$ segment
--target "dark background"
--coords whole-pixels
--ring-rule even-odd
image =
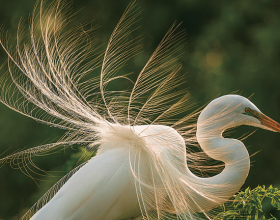
[[[187,37],[183,55],[181,61],[184,65],[183,73],[189,73],[187,78],[189,90],[198,103],[197,107],[201,106],[218,96],[236,92],[246,97],[254,94],[251,100],[261,111],[276,121],[280,121],[280,93],[279,89],[280,77],[280,1],[265,1],[241,0],[231,1],[213,0],[209,1],[195,0],[175,0],[171,1],[155,0],[140,0],[136,1],[143,11],[142,18],[138,24],[140,32],[144,37],[144,52],[140,55],[144,60],[151,54],[174,21],[182,22],[180,30],[186,29]],[[12,169],[9,163],[0,168],[0,219],[18,219],[58,178],[73,167],[79,155],[78,151],[70,149],[47,157],[36,158],[36,163],[40,168],[59,172],[52,172],[52,176],[40,176],[36,182],[17,169]],[[60,137],[64,133],[57,128],[50,128],[46,125],[40,124],[9,109],[1,104],[0,109],[0,155],[20,149],[33,147],[45,143],[50,143]],[[280,134],[258,129],[255,133],[244,141],[250,154],[261,151],[251,158],[252,162],[251,170],[243,188],[248,186],[267,185],[280,186],[280,143]],[[74,11],[81,10],[73,23],[77,24],[94,20],[94,24],[100,24],[98,35],[103,43],[107,41],[112,31],[129,2],[125,0],[118,1],[110,0],[75,0],[72,6]],[[18,22],[21,17],[27,18],[32,12],[35,0],[10,0],[8,1],[0,1],[0,24],[4,24],[4,31],[8,30],[13,38],[16,31]],[[254,128],[242,126],[231,136],[238,137],[246,132],[253,132]],[[7,59],[4,51],[0,48],[0,65]],[[136,74],[144,62],[131,64]]]

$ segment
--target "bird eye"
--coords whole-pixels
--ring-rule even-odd
[[[248,112],[246,113],[250,112],[250,108],[245,108],[245,112]]]

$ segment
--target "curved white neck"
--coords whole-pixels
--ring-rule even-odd
[[[197,188],[201,189],[195,196],[198,204],[208,204],[201,208],[208,210],[213,208],[218,205],[223,203],[234,195],[241,187],[244,183],[248,174],[250,167],[250,162],[249,155],[244,144],[240,141],[235,139],[223,138],[222,135],[223,131],[233,125],[229,125],[228,127],[222,126],[226,123],[207,122],[212,125],[210,126],[205,125],[202,120],[198,120],[197,133],[197,139],[202,149],[207,155],[216,160],[219,160],[225,163],[225,169],[220,173],[215,176],[207,178],[202,178],[196,176],[188,170],[188,174],[194,183],[198,183]],[[208,200],[208,202],[203,202],[203,200]],[[208,203],[210,199],[213,203]]]
[[[216,137],[212,137],[211,139],[202,139],[198,137],[198,141],[202,149],[207,155],[216,160],[219,160],[225,163],[225,169],[219,174],[215,176],[208,178],[202,178],[205,182],[215,184],[228,184],[236,193],[244,183],[247,177],[250,167],[250,162],[249,155],[244,144],[240,141],[235,139],[224,138],[220,135],[223,133],[217,133]],[[230,198],[233,195],[228,195]]]

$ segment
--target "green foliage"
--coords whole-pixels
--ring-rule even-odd
[[[249,187],[244,190],[246,191],[241,191],[236,194],[228,204],[219,207],[225,210],[221,212],[215,216],[214,220],[223,219],[227,220],[242,219],[251,220],[259,219],[263,220],[267,219],[272,220],[277,220],[277,218],[270,213],[263,210],[263,208],[269,200],[271,205],[275,209],[280,210],[280,190],[271,186],[266,189],[265,190],[265,186],[259,186],[251,190]]]

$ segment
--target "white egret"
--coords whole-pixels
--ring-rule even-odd
[[[97,220],[158,219],[170,218],[185,219],[199,219],[199,212],[210,218],[208,211],[225,202],[241,188],[248,174],[250,166],[249,155],[243,143],[237,139],[223,138],[222,134],[226,129],[244,124],[280,132],[280,124],[267,117],[249,100],[239,95],[225,95],[210,102],[200,114],[196,125],[192,123],[192,118],[197,114],[191,114],[177,121],[171,119],[191,106],[189,94],[184,91],[175,91],[181,80],[179,74],[180,66],[176,49],[182,39],[182,33],[175,33],[175,25],[172,26],[140,73],[130,92],[109,92],[105,90],[108,84],[113,80],[128,79],[128,75],[116,75],[131,57],[137,54],[140,48],[137,44],[138,39],[130,39],[131,27],[139,14],[134,3],[129,5],[112,34],[104,54],[92,50],[92,46],[99,48],[97,40],[89,41],[87,32],[81,26],[67,32],[61,31],[67,22],[63,15],[64,5],[59,1],[45,8],[43,0],[39,6],[35,8],[30,27],[30,41],[22,43],[19,29],[15,54],[1,42],[9,57],[8,62],[10,77],[3,76],[1,83],[3,89],[1,101],[11,108],[38,121],[62,128],[68,131],[60,142],[26,150],[1,159],[2,163],[7,162],[22,161],[23,165],[27,156],[43,153],[59,147],[80,144],[87,145],[88,149],[98,149],[96,156],[75,169],[52,188],[30,209],[22,219],[44,220],[57,219],[92,219]],[[203,151],[212,158],[225,162],[225,169],[217,175],[206,178],[198,177],[191,172],[186,162],[186,145],[194,143],[196,138]],[[101,76],[85,81],[81,80],[89,73],[97,69],[101,65]]]

